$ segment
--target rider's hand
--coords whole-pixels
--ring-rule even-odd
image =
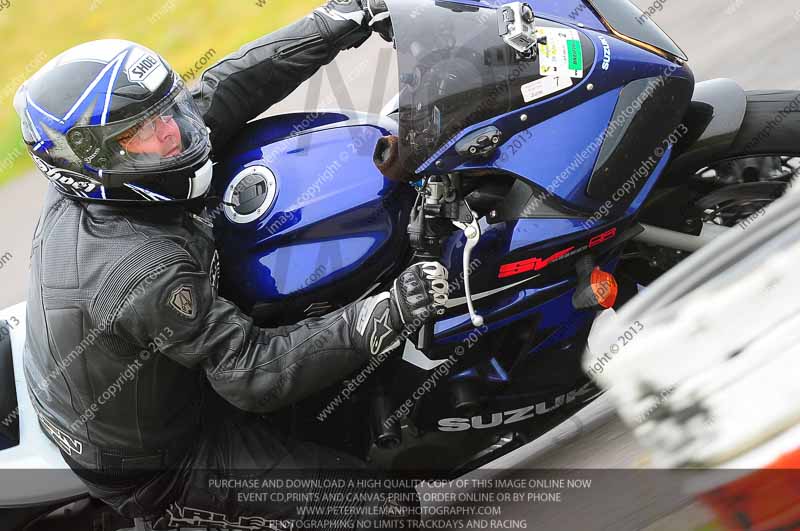
[[[392,24],[389,15],[388,9],[384,0],[359,0],[366,15],[367,24],[387,42],[392,42],[394,34]]]
[[[363,7],[360,0],[330,0],[313,12],[321,18],[322,25],[320,29],[326,40],[330,40],[327,34],[332,33],[336,38],[334,44],[337,50],[344,50],[359,46],[370,37],[372,29],[368,24],[369,20],[369,11]]]
[[[449,290],[447,270],[439,262],[422,262],[409,266],[395,281],[390,291],[381,293],[356,303],[358,315],[353,327],[352,337],[357,347],[367,351],[370,355],[376,355],[399,346],[404,340],[415,335],[426,323],[434,321],[438,313],[443,310],[448,299]]]
[[[349,20],[363,27],[367,27],[372,31],[379,34],[386,42],[393,42],[393,29],[389,16],[389,12],[384,0],[329,0],[326,4],[314,11],[334,21],[342,21]],[[356,44],[361,45],[362,40]]]
[[[415,328],[424,323],[433,321],[438,311],[444,308],[449,296],[448,271],[443,265],[437,262],[420,262],[409,267],[396,279],[390,291],[393,303],[393,317],[400,320],[400,326],[411,326]]]

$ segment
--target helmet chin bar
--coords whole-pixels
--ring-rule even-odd
[[[210,187],[212,181],[213,171],[213,165],[211,160],[207,160],[205,164],[195,172],[195,176],[190,179],[190,188],[189,199],[200,197],[206,193]]]

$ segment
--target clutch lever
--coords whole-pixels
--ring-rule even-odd
[[[477,215],[467,204],[467,208],[471,216],[471,221],[467,222],[452,220],[452,223],[458,228],[462,230],[466,238],[466,242],[463,252],[463,262],[462,266],[464,279],[465,296],[472,324],[477,328],[483,326],[484,322],[484,318],[476,313],[473,304],[470,283],[470,274],[471,252],[481,239],[481,231]]]

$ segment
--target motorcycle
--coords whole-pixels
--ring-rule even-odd
[[[338,109],[276,116],[250,122],[216,163],[209,215],[219,244],[221,293],[267,327],[322,315],[387,288],[400,271],[416,261],[438,259],[450,270],[450,301],[434,325],[405,329],[403,343],[346,380],[272,417],[297,436],[339,448],[387,470],[424,470],[432,476],[455,477],[521,447],[588,404],[599,392],[581,368],[581,358],[593,321],[600,310],[619,305],[707,242],[751,218],[783,192],[800,164],[800,121],[790,118],[800,104],[800,91],[745,91],[731,79],[696,82],[683,52],[654,22],[626,0],[581,0],[567,6],[556,0],[538,0],[534,3],[462,0],[389,0],[401,90],[378,116]],[[14,427],[3,425],[9,448],[0,451],[0,469],[29,468],[66,469],[58,451],[39,431],[22,374],[24,306],[5,311],[7,340],[3,355],[3,390],[17,389],[0,403]],[[0,520],[19,517],[19,529],[59,529],[40,522],[55,509],[76,521],[102,512],[74,477],[50,482],[52,493],[21,488],[0,497]]]

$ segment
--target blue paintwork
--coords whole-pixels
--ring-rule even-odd
[[[478,367],[472,367],[465,371],[460,372],[452,376],[452,380],[472,380],[484,378],[490,382],[499,383],[506,383],[510,381],[510,377],[508,373],[502,366],[496,357],[490,357],[487,362],[482,364]]]
[[[584,233],[583,221],[579,219],[569,219],[553,218],[551,219],[523,219],[516,222],[512,230],[509,251],[515,251],[527,247],[539,245],[560,238],[565,238],[569,239],[574,236],[578,236]]]
[[[620,90],[615,89],[575,107],[557,116],[544,121],[513,137],[500,148],[500,153],[492,165],[497,168],[528,177],[530,181],[549,191],[576,207],[591,211],[598,203],[585,195],[586,182],[593,169],[599,150],[586,148],[601,135],[610,121]],[[516,145],[533,143],[536,149],[516,149]],[[523,152],[527,155],[531,153],[547,153],[549,156],[527,157]],[[565,124],[581,123],[580,127],[565,127]]]
[[[490,306],[475,303],[476,311],[487,319],[487,326],[490,331],[499,329],[512,322],[525,318],[542,311],[540,307],[534,307],[517,313],[510,317],[498,320],[492,319],[493,316],[509,310],[516,306],[525,306],[528,299],[542,294],[547,291],[556,289],[567,284],[567,280],[542,288],[535,288],[515,290],[509,290],[508,295]],[[461,315],[440,321],[436,323],[435,331],[440,344],[455,344],[463,342],[470,333],[471,329],[464,332],[452,334],[453,330],[461,329],[470,322],[469,315],[465,313]]]
[[[271,210],[254,222],[240,225],[232,223],[222,214],[217,215],[215,227],[223,260],[222,265],[226,278],[237,280],[228,284],[233,292],[228,295],[247,308],[258,302],[276,302],[287,296],[329,285],[357,271],[375,252],[393,252],[384,248],[394,232],[404,228],[396,226],[397,213],[386,209],[382,200],[396,185],[385,180],[372,163],[374,144],[388,131],[372,125],[325,129],[309,134],[290,136],[292,119],[278,122],[277,131],[258,123],[245,133],[252,131],[256,139],[260,133],[274,140],[242,152],[224,162],[214,171],[223,178],[214,179],[216,191],[221,197],[231,179],[243,168],[253,165],[264,165],[270,168],[278,181],[277,197]],[[338,121],[336,114],[321,121]]]

